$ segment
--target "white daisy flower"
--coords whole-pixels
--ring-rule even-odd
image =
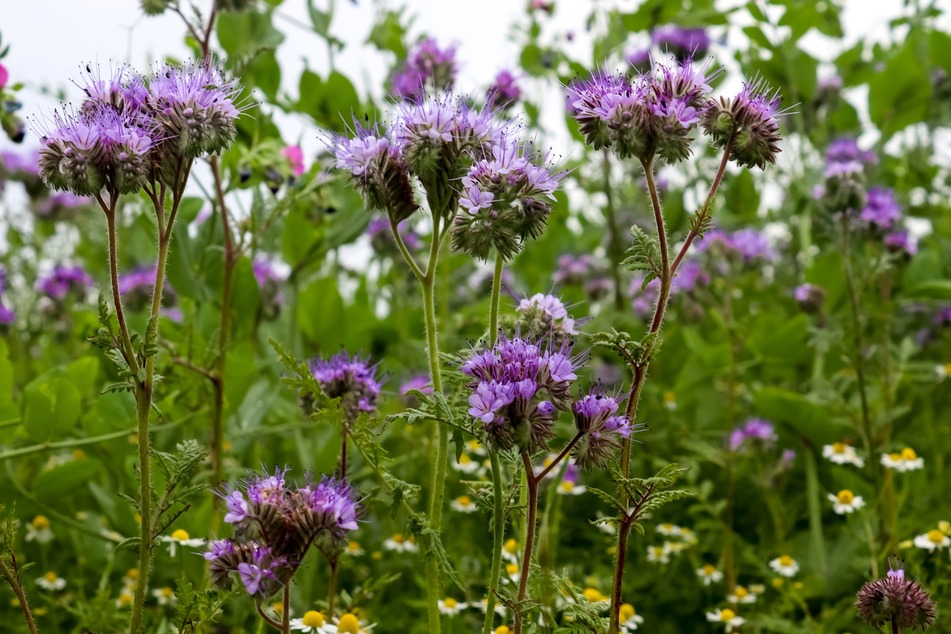
[[[382,546],[387,550],[398,552],[418,552],[418,547],[413,536],[411,536],[407,539],[401,534],[394,534],[391,538],[384,541]]]
[[[783,555],[770,561],[769,566],[778,574],[784,577],[793,577],[799,572],[799,565],[791,556]]]
[[[662,535],[670,537],[673,536],[680,536],[682,532],[682,528],[676,525],[668,523],[664,523],[656,526],[656,531]]]
[[[518,563],[519,549],[519,543],[514,539],[509,538],[503,545],[502,556],[507,562]]]
[[[161,541],[169,544],[169,553],[173,558],[176,554],[178,546],[194,548],[201,547],[205,543],[203,539],[191,539],[188,532],[182,529],[177,529],[168,536],[163,536],[158,539]]]
[[[478,510],[472,499],[466,495],[456,497],[450,504],[450,508],[456,511],[464,513],[472,513]]]
[[[557,454],[553,453],[549,453],[545,457],[540,465],[533,467],[533,472],[536,477],[545,469],[551,465],[557,457]],[[551,479],[557,477],[559,469],[553,468],[545,474],[545,479]]]
[[[337,634],[338,627],[328,622],[325,616],[320,612],[312,610],[305,612],[302,618],[292,619],[290,622],[290,630],[316,634]]]
[[[55,537],[50,528],[50,523],[47,517],[42,515],[37,515],[26,527],[26,531],[25,541],[35,541],[42,544],[48,543]]]
[[[884,467],[900,472],[904,472],[918,470],[924,467],[924,459],[919,457],[913,449],[906,447],[899,453],[882,454],[880,462]]]
[[[951,362],[946,364],[940,364],[935,366],[935,372],[939,381],[944,379],[951,375]]]
[[[158,605],[163,606],[174,606],[177,600],[171,587],[162,587],[152,591],[152,595],[157,601]]]
[[[676,396],[673,391],[665,391],[663,394],[663,403],[666,409],[672,411],[677,409],[677,405]]]
[[[604,521],[595,523],[597,529],[609,535],[616,535],[617,529],[614,523]],[[599,511],[597,514],[597,519],[602,520],[607,519],[605,515]]]
[[[637,630],[639,625],[643,623],[644,618],[637,614],[634,608],[631,604],[625,603],[620,606],[619,613],[621,632],[628,633],[632,631]]]
[[[452,467],[456,470],[468,474],[472,474],[478,471],[481,467],[480,463],[474,460],[469,453],[463,452],[455,463],[452,463]]]
[[[933,552],[937,549],[947,548],[951,543],[951,539],[944,533],[940,530],[936,529],[932,529],[926,533],[915,537],[913,543],[915,547],[927,550]]]
[[[338,619],[334,619],[334,623],[336,627],[335,631],[341,634],[365,634],[371,630],[375,625],[363,625],[357,617],[351,613],[346,613]]]
[[[727,633],[733,632],[734,628],[737,628],[745,623],[745,619],[739,616],[731,609],[718,609],[713,612],[707,612],[706,615],[708,621],[716,623],[724,623]]]
[[[55,572],[50,571],[46,573],[41,577],[36,580],[36,584],[41,588],[48,591],[58,591],[63,589],[67,584],[66,580],[57,576]]]
[[[438,601],[438,606],[440,613],[450,616],[454,616],[460,613],[464,609],[468,607],[468,603],[460,602],[453,598],[449,597]]]
[[[521,569],[517,563],[510,563],[505,566],[505,575],[503,578],[503,583],[511,583],[516,584],[519,582]]]
[[[828,498],[833,504],[833,508],[834,512],[841,515],[850,514],[856,510],[861,509],[864,505],[864,499],[860,496],[855,496],[852,491],[843,488],[837,495],[828,494]]]
[[[365,553],[358,541],[348,541],[347,545],[343,551],[343,554],[354,556],[360,556]]]
[[[685,527],[680,527],[680,538],[688,545],[695,545],[698,543],[698,539],[692,529]]]
[[[487,452],[483,445],[479,441],[474,439],[471,439],[465,443],[466,451],[474,455],[482,457],[486,456]]]
[[[647,561],[653,563],[667,564],[670,560],[670,555],[672,551],[670,542],[664,542],[663,546],[648,546]]]
[[[860,457],[854,447],[844,442],[837,442],[830,445],[824,445],[822,453],[823,457],[836,464],[844,465],[849,464],[860,468],[864,468],[864,459]]]
[[[116,608],[123,609],[131,607],[134,600],[134,589],[130,587],[125,587],[120,593],[115,602]]]
[[[585,485],[581,485],[570,479],[564,479],[558,486],[557,493],[561,495],[580,495],[586,492],[587,488]]]
[[[735,605],[742,603],[747,604],[756,602],[757,598],[757,595],[749,590],[745,587],[737,584],[734,589],[733,593],[726,596],[728,602]]]
[[[488,600],[484,598],[477,603],[472,605],[485,613],[488,609]],[[499,602],[497,602],[494,608],[494,612],[500,616],[505,616],[506,612],[506,607]]]
[[[700,577],[705,586],[709,586],[713,583],[717,583],[723,579],[723,574],[721,571],[717,570],[715,566],[708,564],[696,570],[696,574]]]
[[[138,575],[138,568],[130,568],[123,577],[122,581],[124,587],[130,589],[134,589],[137,583]]]

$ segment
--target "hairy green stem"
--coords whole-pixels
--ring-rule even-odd
[[[281,620],[281,631],[285,634],[290,634],[290,613],[291,609],[290,604],[290,583],[285,583],[283,590],[283,596]]]
[[[330,573],[328,585],[328,611],[327,615],[328,619],[333,619],[334,613],[336,593],[338,573],[338,565],[339,561],[338,556],[335,556],[329,560],[330,568]]]
[[[117,195],[111,195],[108,205],[98,193],[97,199],[106,216],[107,221],[111,283],[114,305],[121,338],[121,350],[130,368],[132,374],[138,374],[138,364],[125,318],[119,289],[117,256],[118,252],[116,230],[116,211]]]
[[[13,569],[7,565],[2,556],[0,556],[0,570],[10,586],[16,595],[19,605],[31,634],[36,634],[37,630],[34,621],[26,596],[19,578],[15,556],[11,550],[11,562]]]
[[[524,615],[521,604],[526,598],[531,559],[534,543],[538,495],[538,485],[539,479],[534,476],[531,460],[527,452],[523,451],[521,455],[524,468],[528,492],[528,506],[526,524],[526,534],[516,603],[518,604],[514,618],[514,634],[521,634],[523,625]]]

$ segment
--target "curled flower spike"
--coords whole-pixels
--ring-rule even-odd
[[[575,401],[572,407],[576,428],[580,438],[573,448],[572,455],[575,463],[581,468],[604,467],[621,446],[622,439],[630,438],[632,432],[644,429],[644,425],[633,425],[626,415],[617,415],[620,403],[616,397],[605,394],[600,386],[596,386],[587,394]]]
[[[557,344],[561,344],[579,332],[575,329],[576,321],[568,315],[567,309],[562,301],[555,295],[537,293],[531,297],[523,298],[516,309],[520,316],[520,324],[529,337],[539,337],[552,336]]]
[[[756,80],[744,85],[743,89],[733,100],[722,98],[717,102],[710,99],[703,118],[703,127],[717,148],[724,148],[731,139],[730,159],[741,165],[765,169],[767,163],[775,163],[776,155],[780,152],[779,143],[781,139],[777,118],[783,114],[779,109],[780,102],[779,91],[769,92],[764,82]]]
[[[905,576],[903,561],[895,557],[889,559],[889,570],[885,578],[866,583],[857,593],[855,605],[860,618],[869,625],[878,628],[890,623],[900,629],[915,629],[926,630],[933,624],[937,616],[937,610],[934,602],[921,585]]]
[[[318,358],[311,362],[311,370],[327,396],[341,399],[341,405],[349,417],[354,418],[361,412],[373,412],[382,387],[376,376],[377,367],[355,354],[352,358],[345,350],[328,359]]]
[[[410,53],[404,66],[393,74],[392,87],[395,96],[405,99],[417,98],[424,94],[427,88],[433,88],[437,93],[452,89],[457,73],[456,52],[455,45],[442,49],[433,38],[424,38]]]

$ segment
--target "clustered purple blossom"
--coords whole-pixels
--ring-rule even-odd
[[[285,279],[270,260],[262,258],[253,260],[252,270],[260,291],[262,311],[265,317],[271,319],[277,317],[284,300],[282,288]]]
[[[871,228],[884,231],[891,230],[902,217],[901,209],[895,198],[893,190],[879,187],[872,187],[867,191],[866,206],[861,210],[859,218]]]
[[[696,247],[697,253],[702,253],[713,249],[717,249],[727,254],[736,254],[746,263],[755,260],[773,261],[777,257],[766,234],[751,228],[744,228],[731,233],[716,229],[706,233]]]
[[[94,202],[91,198],[83,196],[78,196],[68,191],[64,192],[59,192],[47,197],[42,198],[36,201],[33,207],[34,212],[38,218],[47,219],[54,219],[63,216],[76,209],[90,205]]]
[[[915,237],[905,230],[900,230],[889,233],[884,237],[883,242],[887,250],[892,254],[908,257],[914,256],[918,251],[918,243]]]
[[[705,29],[700,27],[694,28],[688,28],[671,25],[667,25],[655,28],[651,35],[652,44],[668,51],[679,59],[704,56],[711,44],[711,40]]]
[[[209,563],[212,582],[224,588],[231,588],[233,575],[237,574],[248,594],[259,599],[267,598],[289,583],[312,545],[329,557],[333,557],[345,547],[347,534],[357,528],[361,507],[354,489],[346,481],[325,477],[318,482],[309,477],[304,486],[289,486],[285,477],[287,470],[276,469],[273,475],[266,473],[251,476],[238,488],[226,488],[220,495],[226,503],[227,511],[224,520],[234,528],[234,538],[210,541],[204,557]]]
[[[436,93],[452,89],[457,74],[456,51],[454,45],[442,50],[433,38],[424,38],[410,53],[404,65],[393,74],[392,81],[393,95],[405,99],[415,99],[426,93],[426,88],[432,88]]]
[[[821,309],[826,294],[823,288],[809,283],[805,283],[796,287],[793,292],[793,296],[799,307],[804,313],[818,313]]]
[[[235,124],[239,111],[234,103],[238,90],[234,82],[226,80],[218,69],[204,64],[169,64],[158,69],[148,78],[131,72],[122,65],[110,77],[102,78],[98,71],[87,65],[82,87],[86,97],[77,111],[54,112],[52,129],[43,135],[39,161],[40,174],[51,188],[86,196],[98,194],[104,188],[113,193],[131,193],[157,178],[170,185],[181,175],[174,165],[210,153],[220,152],[235,139]]]
[[[311,371],[326,395],[331,398],[339,398],[344,411],[351,419],[355,419],[361,412],[373,412],[382,386],[376,375],[377,365],[371,365],[368,360],[357,355],[351,356],[344,350],[328,359],[318,358],[312,361],[310,365]]]
[[[496,76],[487,93],[486,100],[487,107],[506,109],[517,103],[521,96],[521,90],[516,82],[516,78],[514,74],[507,70],[502,70]]]
[[[577,256],[570,254],[564,254],[558,258],[558,265],[553,277],[554,282],[559,285],[577,285],[582,286],[587,295],[592,299],[602,298],[610,292],[612,285],[608,275],[608,268],[606,262],[589,254],[584,254]]]
[[[36,286],[37,290],[53,300],[61,301],[71,294],[81,300],[85,295],[86,290],[93,287],[95,283],[91,276],[80,266],[69,266],[61,265],[55,267],[51,273],[39,279]]]
[[[553,168],[548,154],[538,154],[532,144],[504,137],[492,149],[492,155],[475,163],[462,180],[462,195],[458,201],[462,211],[456,215],[452,233],[453,249],[463,251],[478,259],[487,260],[493,249],[507,261],[520,251],[526,239],[539,237],[544,230],[555,199],[554,193],[566,173]]]
[[[547,342],[530,340],[517,335],[510,339],[501,333],[496,345],[474,352],[462,365],[462,372],[470,378],[469,414],[481,423],[490,444],[497,449],[519,448],[526,451],[544,449],[553,434],[554,416],[556,409],[567,410],[569,406],[568,393],[582,359],[571,355],[572,341],[567,341],[556,347]]]
[[[745,84],[740,93],[732,100],[722,98],[718,101],[709,100],[703,112],[703,128],[717,148],[730,147],[730,159],[743,166],[765,168],[767,163],[775,163],[776,155],[780,152],[779,143],[781,139],[778,120],[782,113],[779,108],[781,102],[778,89],[771,92],[761,79]]]
[[[154,265],[138,267],[131,271],[120,275],[118,281],[118,290],[124,301],[132,310],[140,310],[148,306],[152,295],[158,266]],[[163,305],[167,307],[174,305],[177,295],[166,278],[164,285],[162,297]]]
[[[827,165],[857,163],[860,165],[869,165],[878,163],[878,159],[874,152],[866,150],[861,150],[856,139],[846,137],[837,139],[830,144],[827,148],[825,158]]]
[[[3,305],[2,298],[5,289],[7,278],[6,269],[0,268],[0,325],[4,325],[13,323],[15,319],[15,315],[12,310]]]
[[[936,604],[919,583],[906,577],[902,561],[896,559],[889,562],[889,570],[884,578],[866,583],[857,593],[855,606],[859,617],[870,626],[881,629],[890,623],[896,632],[907,629],[927,630],[937,618]]]
[[[636,314],[644,318],[652,314],[659,298],[660,286],[660,280],[655,277],[644,286],[645,275],[641,274],[635,274],[628,289],[628,293],[632,299],[632,306]],[[699,261],[693,260],[686,260],[679,267],[676,274],[671,283],[670,296],[672,298],[678,295],[691,293],[699,285],[709,283],[709,276],[703,269]]]
[[[372,217],[369,222],[365,233],[370,239],[371,247],[378,253],[382,254],[393,252],[397,247],[389,220],[381,217]],[[409,226],[407,220],[398,224],[401,239],[408,250],[414,251],[422,247],[422,240]]]
[[[587,394],[575,401],[572,407],[576,429],[581,437],[572,449],[572,455],[576,464],[582,468],[603,468],[621,446],[622,439],[629,438],[635,427],[625,414],[618,415],[620,403],[616,397],[604,393],[599,385]]]
[[[577,333],[575,320],[569,315],[567,309],[561,299],[551,294],[537,293],[530,297],[523,298],[517,307],[519,315],[521,331],[525,333],[528,338],[537,338],[552,337],[556,345],[566,341]]]
[[[755,441],[765,444],[769,444],[775,442],[778,438],[772,424],[762,419],[754,418],[747,421],[744,425],[737,427],[731,432],[729,440],[729,447],[731,451],[738,451],[746,442]]]

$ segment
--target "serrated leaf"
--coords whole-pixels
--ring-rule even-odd
[[[626,252],[626,257],[622,263],[629,271],[644,271],[648,273],[644,284],[654,277],[660,277],[662,271],[660,249],[657,238],[649,235],[637,225],[632,225],[630,230],[633,242]]]

